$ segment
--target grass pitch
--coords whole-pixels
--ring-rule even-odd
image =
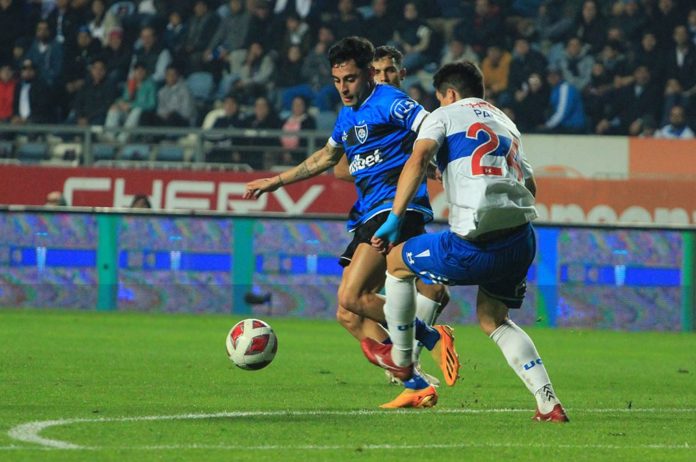
[[[457,345],[463,363],[461,380],[454,388],[440,387],[440,403],[432,410],[381,411],[377,406],[393,398],[401,389],[387,384],[381,371],[364,360],[356,342],[334,322],[268,318],[279,338],[279,351],[274,363],[262,371],[242,371],[226,358],[224,342],[227,331],[240,317],[4,310],[0,310],[0,460],[217,460],[292,461],[325,460],[388,461],[415,457],[419,460],[536,460],[611,461],[696,460],[696,334],[623,333],[573,330],[527,329],[536,343],[572,422],[566,425],[532,423],[534,401],[505,362],[497,347],[475,327],[456,326]],[[426,369],[440,375],[428,357],[424,362]]]

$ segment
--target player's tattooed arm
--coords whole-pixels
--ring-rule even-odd
[[[258,179],[247,183],[245,192],[243,197],[248,199],[257,198],[263,193],[275,191],[282,186],[300,181],[317,175],[327,170],[335,165],[340,159],[343,154],[343,150],[340,146],[336,147],[327,144],[298,165],[273,177]]]

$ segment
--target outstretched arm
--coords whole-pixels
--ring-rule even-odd
[[[287,170],[274,177],[258,179],[247,183],[245,193],[243,197],[246,199],[257,198],[263,193],[275,191],[281,186],[301,181],[308,178],[313,177],[327,170],[337,164],[343,154],[343,149],[340,147],[335,147],[327,144],[298,165]]]

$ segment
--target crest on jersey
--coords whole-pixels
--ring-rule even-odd
[[[367,124],[362,124],[364,125],[358,125],[354,127],[356,137],[360,144],[364,144],[366,141],[368,137],[368,128]]]
[[[390,110],[390,114],[394,119],[401,120],[405,119],[408,116],[409,112],[415,108],[417,104],[414,100],[410,99],[398,99],[392,103]]]

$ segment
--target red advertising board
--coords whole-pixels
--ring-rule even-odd
[[[346,214],[351,207],[356,196],[352,183],[335,180],[331,175],[323,175],[311,180],[288,186],[254,200],[242,200],[246,182],[261,177],[265,173],[248,173],[209,171],[127,169],[2,166],[0,170],[0,204],[43,205],[49,192],[61,190],[71,206],[128,207],[136,193],[149,195],[154,209],[183,210],[208,210],[224,212],[254,213],[263,212],[282,212],[295,215],[302,214]]]
[[[285,187],[254,200],[241,199],[247,181],[266,175],[260,172],[251,173],[169,170],[0,166],[0,204],[43,205],[50,191],[62,191],[69,203],[75,206],[129,207],[134,194],[148,194],[155,209],[182,210],[205,210],[254,214],[268,212],[285,213],[293,215],[312,214],[346,215],[356,197],[353,185],[326,175]],[[696,223],[696,185],[693,181],[656,179],[608,180],[538,177],[538,206],[542,221],[581,223],[647,223],[679,225]],[[446,217],[446,205],[440,184],[430,182],[431,200],[437,217]]]

